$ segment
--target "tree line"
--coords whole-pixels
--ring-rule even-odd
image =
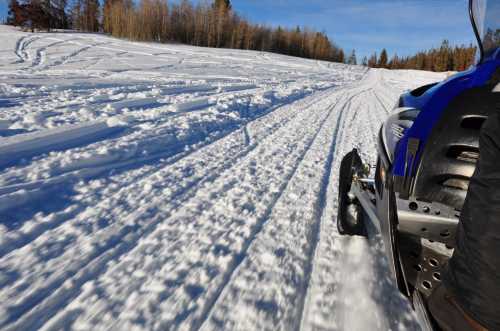
[[[197,46],[265,51],[294,56],[356,65],[358,61],[354,50],[348,55],[323,32],[318,32],[307,27],[301,28],[270,27],[265,25],[253,24],[233,10],[230,0],[202,1],[195,5],[188,0],[183,0],[178,3],[170,3],[164,0],[73,0],[70,6],[67,0],[10,0],[7,24],[18,26],[33,30],[72,29],[89,32],[103,32],[119,38],[126,38],[131,40],[166,43],[175,42]],[[446,39],[440,47],[420,52],[413,56],[402,57],[395,55],[390,59],[385,48],[380,52],[364,58],[361,64],[373,68],[404,69],[414,69],[434,71],[461,71],[473,64],[476,48],[471,45],[452,47]]]
[[[8,15],[6,22],[8,24],[16,26],[20,26],[31,29],[33,31],[36,29],[45,29],[49,31],[52,29],[65,29],[70,27],[70,21],[67,12],[68,0],[25,0],[27,1],[10,0]]]
[[[313,59],[337,62],[345,62],[344,51],[328,38],[327,34],[308,28],[288,28],[280,27],[274,28],[249,22],[234,11],[229,0],[216,0],[211,3],[203,2],[194,5],[188,0],[183,0],[179,3],[169,3],[165,0],[104,0],[101,7],[99,0],[74,0],[74,4],[68,9],[67,0],[10,0],[8,24],[23,26],[32,30],[39,29],[49,30],[55,28],[72,28],[83,31],[92,32],[102,31],[116,37],[138,41],[169,42],[177,42],[197,46],[265,51]]]
[[[138,41],[177,42],[197,46],[265,51],[273,52],[288,55],[337,62],[344,62],[344,54],[342,49],[329,40],[325,33],[319,32],[306,28],[289,29],[280,27],[272,28],[262,25],[253,24],[236,13],[233,9],[229,0],[216,0],[212,3],[202,2],[194,6],[189,0],[184,0],[177,4],[169,4],[163,0],[142,0],[136,5],[130,0],[105,0],[103,11],[103,31],[117,37],[122,37]]]
[[[384,48],[378,56],[376,52],[368,58],[364,58],[362,63],[369,67],[376,68],[399,69],[413,69],[439,72],[454,71],[461,71],[465,70],[474,64],[477,47],[470,45],[464,45],[452,47],[448,40],[444,40],[439,48],[433,48],[429,50],[419,52],[415,55],[411,56],[402,57],[395,55],[390,59],[387,52]]]

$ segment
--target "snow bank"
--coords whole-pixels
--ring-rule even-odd
[[[138,99],[124,100],[111,103],[110,103],[106,106],[115,110],[120,110],[126,108],[139,108],[143,107],[150,106],[157,104],[157,100],[154,98],[144,98],[142,99]]]
[[[32,133],[20,134],[12,137],[4,138],[0,138],[0,166],[4,166],[12,164],[23,158],[41,154],[52,151],[66,149],[91,143],[115,133],[123,129],[124,121],[107,120],[90,123],[64,126]]]
[[[193,100],[186,102],[180,103],[173,106],[176,111],[179,112],[184,112],[191,111],[202,108],[208,107],[217,103],[216,102],[213,98],[202,98],[200,99]]]
[[[178,87],[172,87],[164,88],[161,90],[163,94],[169,95],[174,94],[180,94],[200,92],[207,92],[216,90],[217,88],[216,86],[205,84],[201,84],[203,85],[182,86]]]

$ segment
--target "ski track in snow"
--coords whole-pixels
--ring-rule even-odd
[[[414,314],[389,279],[381,239],[341,238],[336,229],[338,166],[343,155],[356,146],[366,160],[374,163],[378,129],[404,90],[442,79],[442,75],[424,72],[376,70],[256,52],[128,42],[96,34],[62,33],[26,34],[0,24],[0,110],[0,327],[4,330],[133,330],[419,330]]]

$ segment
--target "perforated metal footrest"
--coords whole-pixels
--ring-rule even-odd
[[[448,254],[444,254],[445,252],[429,247],[417,241],[420,238],[402,238],[401,247],[401,256],[404,266],[407,281],[427,298],[431,295],[433,291],[441,282],[443,268],[448,261],[453,250],[449,248],[443,248],[449,250]]]

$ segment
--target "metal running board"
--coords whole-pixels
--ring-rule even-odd
[[[429,203],[409,200],[397,199],[398,227],[399,232],[412,235],[445,244],[451,246],[455,246],[455,241],[456,229],[458,225],[460,214],[453,209],[445,205],[438,203]]]

